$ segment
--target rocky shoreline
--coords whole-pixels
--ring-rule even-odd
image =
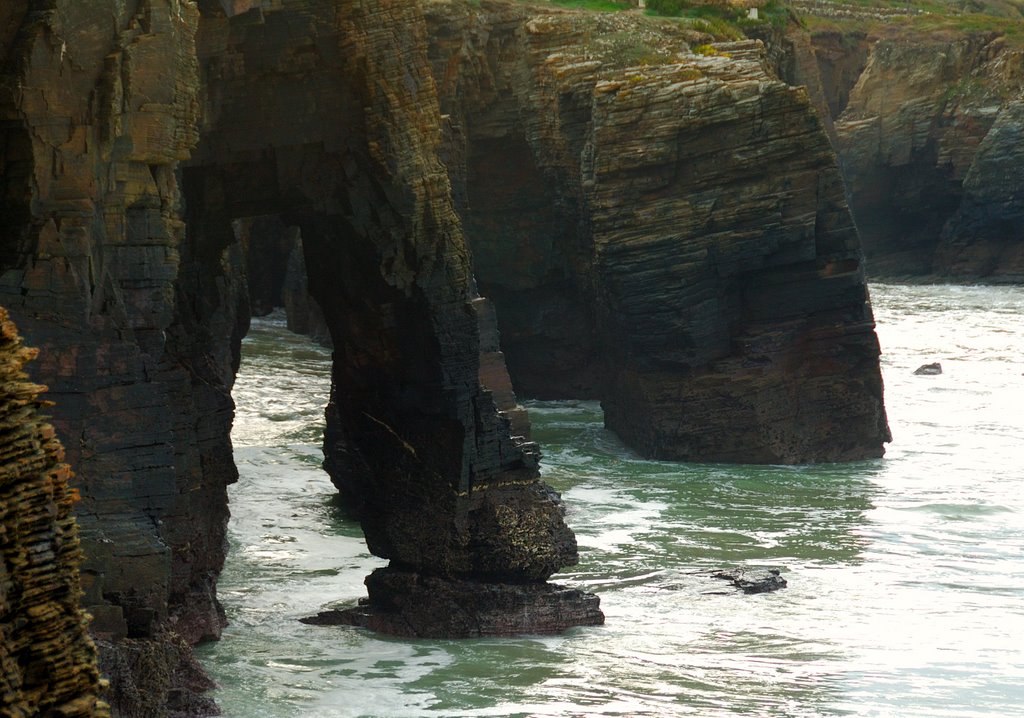
[[[370,579],[370,603],[345,619],[418,635],[499,631],[532,632],[601,622],[595,596],[544,583],[578,556],[560,498],[543,484],[520,395],[602,399],[609,427],[644,455],[665,459],[740,462],[840,461],[880,456],[889,437],[866,273],[878,269],[1010,282],[1024,276],[1019,186],[1021,50],[990,32],[912,39],[770,29],[756,39],[717,45],[709,34],[632,12],[605,16],[502,1],[296,0],[292,3],[80,0],[12,0],[0,6],[0,234],[0,301],[41,354],[33,373],[57,401],[52,422],[78,475],[82,605],[91,613],[116,714],[214,711],[189,646],[218,637],[226,621],[215,592],[226,549],[227,486],[238,477],[231,453],[232,384],[249,318],[279,300],[291,306],[291,319],[335,348],[324,466],[363,527],[370,550],[397,567]],[[470,617],[451,618],[453,608],[479,600]],[[100,704],[81,704],[81,715],[102,715]],[[85,648],[81,676],[96,677]]]

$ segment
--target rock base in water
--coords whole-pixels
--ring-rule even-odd
[[[786,579],[782,578],[779,570],[773,569],[767,571],[750,574],[741,569],[723,570],[712,572],[711,577],[729,581],[731,585],[746,594],[768,593],[788,586]]]
[[[315,616],[301,619],[304,623],[316,625],[354,625],[393,635],[406,637],[461,638],[531,634],[556,634],[576,626],[602,625],[605,621],[596,595],[553,583],[506,584],[434,577],[388,568],[375,570],[366,580],[370,596],[355,607],[321,612]]]

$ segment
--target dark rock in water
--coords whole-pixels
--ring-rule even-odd
[[[914,371],[914,375],[938,375],[942,374],[941,364],[939,362],[935,362],[923,365]]]
[[[434,577],[391,568],[375,570],[366,580],[369,596],[353,608],[326,611],[300,620],[311,625],[354,625],[393,635],[407,637],[462,638],[532,634],[556,634],[574,626],[603,625],[604,617],[599,608],[599,598],[595,595],[556,584],[538,582],[509,584]]]
[[[711,572],[711,577],[729,581],[734,587],[739,589],[746,594],[753,594],[770,592],[785,588],[788,584],[786,579],[782,578],[779,570],[773,569],[763,572],[748,574],[742,569],[734,569]]]

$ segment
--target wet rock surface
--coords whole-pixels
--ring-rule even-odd
[[[363,627],[388,634],[409,637],[461,638],[561,633],[572,627],[602,625],[604,621],[597,596],[554,583],[496,583],[438,578],[390,568],[376,570],[366,581],[370,596],[355,607],[321,612],[301,621],[315,625],[347,625]]]
[[[771,569],[764,571],[749,572],[743,569],[713,571],[709,574],[711,578],[727,581],[735,588],[746,594],[756,594],[772,592],[787,587],[788,583],[779,570]]]

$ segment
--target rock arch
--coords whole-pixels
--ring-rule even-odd
[[[236,476],[228,435],[232,418],[231,385],[250,311],[243,248],[232,222],[270,214],[300,231],[310,291],[322,308],[337,355],[328,418],[326,467],[362,519],[370,547],[393,564],[368,582],[375,610],[356,611],[343,619],[396,631],[389,614],[415,608],[424,622],[400,630],[460,634],[538,629],[517,621],[527,613],[554,626],[600,621],[593,597],[545,587],[542,580],[575,560],[576,548],[556,497],[538,480],[536,449],[496,409],[497,387],[480,381],[482,349],[490,378],[503,374],[493,330],[481,343],[487,304],[477,298],[460,215],[468,194],[463,169],[488,151],[459,143],[464,93],[489,89],[466,69],[510,60],[515,87],[522,93],[513,136],[531,151],[526,174],[559,188],[554,211],[574,246],[563,252],[556,295],[587,312],[584,331],[604,352],[622,332],[615,401],[639,398],[622,423],[654,406],[659,378],[699,377],[656,408],[679,408],[707,392],[725,398],[721,412],[693,413],[687,431],[700,432],[702,417],[715,419],[716,435],[729,436],[731,400],[745,394],[747,416],[765,404],[757,381],[730,395],[731,378],[769,375],[762,359],[775,363],[772,391],[790,400],[807,386],[830,421],[851,408],[858,418],[858,439],[827,459],[879,453],[886,433],[874,337],[854,233],[823,134],[801,92],[767,76],[752,45],[731,47],[736,59],[696,59],[641,73],[601,78],[600,62],[559,53],[591,33],[559,13],[533,20],[519,4],[485,2],[481,14],[457,3],[412,3],[322,0],[284,2],[140,0],[136,3],[58,0],[54,10],[26,12],[15,43],[3,35],[8,57],[0,93],[4,143],[4,201],[13,208],[0,245],[0,297],[32,342],[45,348],[37,371],[60,401],[55,423],[82,478],[85,603],[124,712],[151,715],[197,704],[202,686],[187,645],[218,636],[224,621],[215,594],[227,518],[226,487]],[[627,322],[602,324],[635,295],[637,273],[605,258],[619,251],[661,268],[674,266],[674,252],[644,255],[616,222],[616,210],[641,212],[622,221],[642,229],[646,210],[680,210],[672,205],[614,203],[616,195],[642,200],[672,195],[691,168],[686,162],[630,163],[597,137],[683,86],[691,105],[669,107],[674,122],[686,108],[696,125],[721,128],[726,139],[651,117],[642,137],[707,155],[736,149],[733,132],[745,133],[734,165],[768,147],[768,156],[809,162],[767,187],[783,194],[750,216],[741,196],[727,206],[749,221],[747,243],[699,242],[700,268],[737,291],[730,294],[763,331],[752,337],[740,320],[724,329],[672,292],[681,277],[663,273],[641,305],[668,299],[672,313],[693,310],[686,340],[719,363],[694,366],[643,353],[651,338]],[[781,118],[806,143],[761,144],[758,132]],[[494,57],[462,33],[494,36]],[[669,443],[661,436],[633,442],[650,450]],[[815,458],[802,444],[780,459]],[[13,157],[26,157],[32,173],[17,171]],[[743,458],[736,448],[702,458]],[[832,379],[845,371],[855,378],[836,389]],[[444,37],[467,50],[447,53]],[[170,691],[171,675],[188,678]]]

